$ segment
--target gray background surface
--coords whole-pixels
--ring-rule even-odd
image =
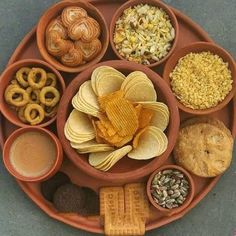
[[[221,179],[211,193],[187,215],[182,219],[166,226],[150,232],[146,234],[152,236],[174,236],[231,236],[236,235],[236,161],[234,154],[234,159],[230,169]],[[0,169],[0,236],[56,236],[94,235],[89,233],[75,229],[51,219],[35,206],[19,188],[14,180],[7,172],[1,162]],[[236,58],[236,0],[166,0],[166,2],[185,13],[204,28],[216,42],[231,52],[231,54]],[[54,0],[0,0],[0,71],[2,71],[15,48],[26,33],[34,26],[45,9],[49,6],[58,1]]]

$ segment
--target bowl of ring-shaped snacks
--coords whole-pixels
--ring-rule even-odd
[[[164,214],[168,215],[172,215],[182,211],[190,204],[194,196],[195,188],[194,182],[190,174],[186,170],[179,166],[175,165],[166,165],[161,167],[155,171],[153,173],[149,178],[147,184],[147,193],[149,200],[153,206]]]
[[[9,66],[1,75],[0,88],[0,106],[2,114],[11,122],[16,125],[21,127],[30,126],[37,126],[44,127],[49,125],[56,120],[57,109],[62,95],[65,89],[65,84],[63,79],[59,72],[46,62],[35,59],[26,59],[17,62]]]

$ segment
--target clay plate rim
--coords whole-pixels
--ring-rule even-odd
[[[87,219],[77,216],[75,216],[81,220],[76,222],[61,215],[55,212],[49,211],[47,207],[44,206],[38,198],[38,197],[35,193],[31,191],[30,186],[18,180],[16,180],[21,188],[33,202],[51,217],[79,229],[85,230],[90,232],[99,233],[103,233],[102,229],[97,227],[97,223],[89,223]],[[199,203],[216,184],[221,176],[219,176],[212,179],[212,180],[205,190],[200,194],[196,196],[188,208],[187,208],[182,212],[172,216],[167,219],[159,221],[152,221],[147,225],[146,230],[151,230],[172,222],[182,217],[189,211]],[[188,25],[188,28],[192,27],[194,34],[199,35],[202,41],[214,42],[208,35],[200,26],[187,16],[182,13],[178,10],[171,7],[174,12],[181,21]],[[25,44],[35,35],[35,28],[33,28],[25,37],[19,44],[9,60],[8,65],[12,63],[19,58],[19,56],[25,48]],[[0,141],[1,147],[3,147],[4,141],[3,131],[3,127],[0,125]],[[233,135],[235,138],[236,132],[236,122],[233,122]],[[88,0],[94,4],[101,3],[101,0]],[[236,106],[233,106],[234,112],[233,114],[236,114]],[[122,3],[125,1],[123,0],[116,0]],[[4,117],[0,115],[0,120],[4,119]],[[234,97],[234,105],[236,102],[236,97]],[[104,0],[103,2],[108,2],[108,0]]]
[[[127,180],[132,181],[136,180],[145,176],[149,174],[166,161],[173,149],[175,142],[177,138],[180,121],[179,112],[176,104],[175,99],[170,89],[167,84],[163,81],[161,77],[150,69],[144,66],[135,63],[124,61],[117,60],[115,61],[109,61],[100,63],[84,71],[77,76],[71,83],[67,88],[62,98],[58,108],[57,125],[58,136],[62,143],[65,152],[70,160],[80,169],[89,175],[94,177],[98,179],[115,182],[119,182]],[[170,120],[168,128],[168,146],[166,151],[160,156],[155,158],[148,163],[144,166],[134,170],[118,173],[103,172],[98,170],[91,166],[90,166],[88,162],[83,160],[80,156],[70,145],[69,141],[65,138],[64,131],[64,127],[67,117],[68,109],[71,105],[71,100],[78,90],[81,84],[85,81],[89,79],[92,72],[95,68],[103,65],[110,66],[118,69],[119,70],[127,70],[132,71],[139,70],[144,72],[151,79],[153,83],[163,94],[168,105],[170,112]],[[158,89],[157,92],[158,95]]]
[[[233,82],[232,89],[230,92],[223,101],[216,106],[208,109],[196,110],[189,108],[185,106],[175,97],[177,103],[180,110],[195,115],[205,115],[213,113],[222,109],[229,103],[234,96],[236,91],[236,66],[234,60],[230,54],[224,49],[214,43],[206,42],[195,42],[184,47],[173,53],[173,54],[167,62],[164,68],[163,77],[163,78],[168,84],[171,89],[170,83],[170,79],[169,76],[177,64],[180,58],[186,55],[191,52],[196,52],[209,51],[215,54],[220,56],[223,60],[229,64],[229,67],[232,74],[232,78]]]
[[[175,30],[175,38],[173,42],[172,41],[172,46],[168,54],[159,61],[156,62],[149,65],[144,65],[150,68],[155,67],[163,63],[171,56],[175,49],[176,48],[179,37],[179,25],[176,17],[171,8],[166,4],[160,1],[154,0],[132,0],[126,2],[122,5],[117,10],[112,18],[109,31],[110,31],[110,44],[113,50],[113,51],[120,60],[128,61],[127,60],[119,54],[116,48],[114,43],[113,38],[115,27],[116,22],[121,15],[123,14],[124,10],[128,8],[139,4],[144,3],[159,7],[163,9],[168,15]]]
[[[75,73],[80,72],[88,68],[97,63],[102,59],[106,52],[109,44],[109,32],[107,24],[105,19],[100,11],[93,5],[88,2],[79,0],[80,1],[65,0],[58,3],[54,4],[46,10],[39,20],[36,33],[38,49],[39,49],[41,55],[44,59],[46,61],[52,65],[57,69],[64,72],[71,73]],[[100,38],[102,45],[102,49],[100,53],[91,61],[83,65],[76,67],[72,67],[66,66],[61,63],[48,53],[45,44],[45,33],[48,23],[66,7],[74,5],[72,6],[78,6],[82,7],[87,10],[89,15],[94,17],[98,22],[101,28],[102,32]]]

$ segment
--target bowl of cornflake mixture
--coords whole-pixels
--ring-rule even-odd
[[[177,44],[179,33],[179,28],[177,20],[171,9],[162,2],[153,0],[136,0],[132,1],[129,1],[120,7],[113,16],[110,27],[110,42],[113,50],[120,59],[131,61],[151,67],[154,67],[166,61],[173,52]]]
[[[168,61],[164,69],[163,78],[166,80],[175,96],[180,109],[188,113],[199,115],[209,114],[220,110],[227,105],[234,96],[236,88],[235,84],[236,74],[236,69],[234,61],[230,54],[220,47],[212,43],[198,42],[187,46],[174,53]]]

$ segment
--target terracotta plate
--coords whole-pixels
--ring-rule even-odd
[[[46,213],[51,217],[77,228],[98,233],[103,233],[103,227],[100,225],[99,218],[87,218],[72,214],[59,214],[54,208],[52,204],[48,202],[41,196],[39,184],[34,184],[18,181],[18,183],[24,192]],[[146,229],[149,230],[156,228],[169,223],[182,217],[192,208],[205,197],[208,192],[212,189],[219,179],[220,177],[208,179],[193,176],[196,187],[194,199],[187,209],[177,214],[170,217],[165,216],[161,213],[153,208],[151,210],[151,217],[146,225]],[[180,25],[180,39],[177,45],[177,49],[196,41],[201,41],[212,42],[208,35],[197,25],[187,17],[178,11],[173,9],[176,15]],[[88,186],[96,190],[101,186],[108,186],[112,183],[104,181],[98,181],[82,172],[66,158],[61,169],[68,174],[74,183],[83,186]],[[33,29],[22,41],[10,59],[9,64],[24,58],[41,58],[36,44],[36,40],[35,29]],[[220,111],[211,115],[220,119],[231,129],[234,136],[236,132],[235,119],[236,107],[235,98],[227,107]],[[93,4],[101,10],[109,24],[115,11],[125,1],[118,0],[91,0],[92,5]],[[1,146],[3,146],[4,142],[11,132],[17,128],[9,123],[2,115],[0,118],[0,138]],[[117,59],[111,49],[110,47],[102,61],[116,59]],[[76,75],[63,74],[67,85]],[[153,69],[161,75],[163,66]],[[174,161],[170,157],[164,164],[170,164]],[[181,119],[186,119],[187,114],[181,112]],[[55,131],[55,123],[48,128]],[[147,176],[139,181],[147,181],[148,176]]]

